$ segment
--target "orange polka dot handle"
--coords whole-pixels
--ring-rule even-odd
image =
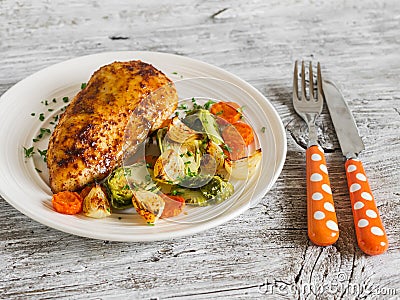
[[[384,253],[388,247],[388,243],[387,236],[378,212],[361,160],[355,159],[348,159],[345,165],[348,185],[357,239],[358,244],[360,249],[367,254],[372,255],[376,255]]]
[[[330,183],[324,152],[322,148],[316,145],[314,146],[310,146],[306,151],[307,194],[307,206],[308,234],[309,238],[315,245],[324,246],[330,245],[336,242],[339,236],[339,232]]]

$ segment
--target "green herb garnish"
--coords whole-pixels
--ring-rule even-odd
[[[63,99],[62,99],[64,103],[68,103],[69,102],[69,98],[67,97],[63,97]]]
[[[85,87],[86,89],[87,83],[82,83],[81,85],[81,89],[82,91]]]
[[[35,167],[35,169],[38,173],[42,173],[43,172],[39,169]]]
[[[39,118],[40,121],[44,121],[45,118],[44,113],[40,113]]]
[[[265,133],[266,129],[266,127],[262,127],[261,130],[262,133]]]
[[[34,153],[34,148],[33,146],[29,148],[27,148],[23,147],[25,156],[25,158],[29,158],[32,157],[35,152]]]
[[[208,101],[204,104],[204,108],[207,110],[209,110],[210,106],[215,103],[214,101],[210,100]]]

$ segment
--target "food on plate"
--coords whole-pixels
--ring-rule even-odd
[[[76,191],[83,188],[87,184],[104,179],[117,167],[121,164],[124,154],[135,152],[139,144],[145,140],[149,132],[156,130],[176,109],[178,101],[177,93],[173,83],[160,71],[148,64],[140,61],[131,61],[127,62],[115,62],[102,67],[94,73],[88,82],[86,87],[78,93],[65,110],[51,136],[47,152],[47,161],[50,177],[50,187],[54,193],[62,191]]]
[[[170,218],[179,216],[187,206],[203,206],[214,205],[224,202],[234,194],[236,181],[248,179],[258,167],[262,158],[261,149],[254,150],[255,133],[245,119],[240,106],[233,102],[216,102],[209,100],[202,106],[193,98],[190,104],[181,104],[176,112],[178,96],[173,83],[162,73],[150,65],[139,61],[125,62],[115,62],[100,68],[70,103],[61,117],[50,139],[46,157],[50,176],[50,185],[54,194],[52,200],[55,211],[66,214],[83,214],[92,218],[104,218],[117,211],[133,208],[148,224],[153,225],[160,218]]]
[[[167,194],[163,194],[162,197],[165,203],[164,209],[162,213],[161,218],[167,218],[174,217],[180,214],[183,210],[185,206],[185,200],[183,197],[174,195]]]
[[[104,218],[110,215],[111,213],[110,205],[105,190],[100,184],[96,184],[92,186],[88,186],[88,192],[86,196],[82,197],[83,201],[82,210],[85,215],[92,218],[98,218],[96,219]],[[81,194],[82,196],[82,191]]]
[[[66,191],[55,193],[52,198],[52,203],[53,207],[57,212],[65,214],[69,214],[71,215],[80,213],[82,210],[82,204],[83,200],[82,198],[78,193],[74,192]]]

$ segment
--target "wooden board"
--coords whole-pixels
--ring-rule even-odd
[[[216,1],[181,0],[170,2],[150,0],[138,3],[131,1],[6,1],[0,1],[0,94],[25,77],[43,68],[73,57],[106,51],[127,50],[161,51],[196,58],[223,68],[250,82],[270,100],[279,113],[285,126],[288,139],[287,159],[282,173],[274,187],[256,207],[226,224],[200,234],[174,240],[150,243],[122,243],[91,240],[70,235],[48,228],[29,219],[0,198],[0,298],[101,298],[109,296],[149,299],[187,298],[206,299],[220,298],[231,299],[271,298],[298,299],[395,299],[400,297],[400,184],[400,7],[397,1]],[[348,100],[366,147],[361,155],[389,238],[390,248],[386,254],[374,257],[366,256],[357,248],[341,152],[326,108],[318,121],[320,141],[327,152],[327,159],[341,233],[336,245],[322,248],[313,245],[306,239],[305,158],[304,148],[307,134],[305,125],[294,112],[291,100],[293,62],[297,59],[321,61],[324,77],[335,80]]]

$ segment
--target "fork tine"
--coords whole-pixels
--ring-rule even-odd
[[[322,79],[320,63],[319,61],[317,64],[317,88],[318,100],[323,101],[322,88]]]
[[[309,67],[309,93],[310,101],[314,101],[318,99],[314,99],[314,84],[313,79],[314,81],[313,74],[312,62],[310,60]]]
[[[296,59],[294,67],[293,84],[293,98],[294,100],[298,100],[298,74],[297,61]]]
[[[306,91],[305,74],[305,70],[304,61],[302,61],[301,78],[301,100],[305,101],[307,100],[306,95]]]

